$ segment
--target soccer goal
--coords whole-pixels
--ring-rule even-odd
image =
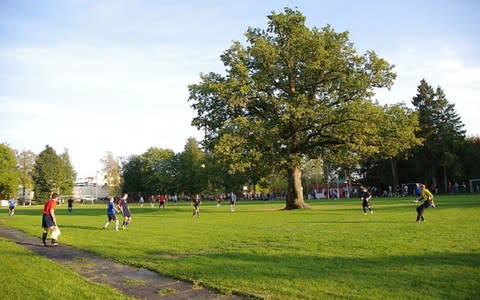
[[[473,193],[480,193],[480,179],[470,179],[469,182],[470,192]]]

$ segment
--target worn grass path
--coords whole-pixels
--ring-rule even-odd
[[[67,245],[62,245],[55,247],[43,247],[39,238],[32,237],[16,229],[8,228],[0,224],[0,236],[11,240],[17,244],[29,249],[35,253],[48,258],[75,271],[87,278],[95,282],[105,284],[112,286],[126,295],[138,299],[217,299],[228,300],[241,299],[241,297],[234,295],[220,295],[215,292],[193,284],[161,276],[157,273],[144,269],[123,265],[88,253]]]

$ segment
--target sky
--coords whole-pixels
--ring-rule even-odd
[[[382,104],[410,103],[422,78],[434,87],[441,87],[461,118],[468,136],[480,136],[480,24],[478,16],[480,1],[471,0],[427,1],[367,1],[346,0],[334,1],[292,1],[150,0],[57,0],[0,0],[0,141],[19,151],[30,150],[38,155],[48,144],[60,154],[67,150],[78,177],[95,176],[102,168],[101,160],[109,152],[116,156],[126,158],[131,155],[144,153],[151,147],[170,149],[177,153],[181,152],[189,136],[201,140],[203,135],[190,125],[195,113],[188,101],[188,85],[200,83],[200,73],[225,72],[219,56],[236,40],[246,45],[244,34],[249,27],[266,29],[268,16],[272,11],[281,12],[285,7],[296,8],[304,14],[307,26],[321,28],[329,23],[337,32],[347,31],[359,54],[371,49],[396,67],[397,78],[391,90],[379,90],[374,98]]]

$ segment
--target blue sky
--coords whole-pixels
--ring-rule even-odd
[[[125,0],[99,1],[74,0],[64,1],[20,1],[0,0],[0,140],[19,150],[26,149],[39,153],[48,143],[60,153],[67,147],[78,176],[91,176],[101,169],[100,159],[109,151],[118,157],[144,153],[149,147],[169,148],[179,153],[190,136],[201,139],[202,134],[189,125],[194,114],[188,101],[187,85],[199,82],[199,72],[224,71],[218,56],[236,40],[244,43],[243,35],[249,26],[266,28],[267,16],[271,11],[281,12],[285,6],[299,9],[306,17],[308,27],[322,27],[330,23],[336,31],[348,30],[358,52],[373,50],[396,66],[397,79],[391,91],[379,91],[376,97],[381,103],[410,102],[421,79],[425,78],[432,86],[442,87],[449,101],[455,104],[469,135],[480,135],[480,40],[479,1],[223,1],[130,1]]]

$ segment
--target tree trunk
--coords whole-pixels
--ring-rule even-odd
[[[444,182],[444,190],[447,194],[448,192],[448,182],[447,169],[446,165],[443,166],[444,180],[443,178]]]
[[[393,180],[393,184],[394,190],[399,184],[398,177],[397,160],[395,159],[391,159],[390,161],[392,170]]]
[[[309,207],[304,201],[303,193],[303,189],[301,179],[302,172],[298,166],[292,166],[287,169],[288,183],[288,187],[286,201],[286,205],[285,209],[288,210],[304,208],[308,208]]]

